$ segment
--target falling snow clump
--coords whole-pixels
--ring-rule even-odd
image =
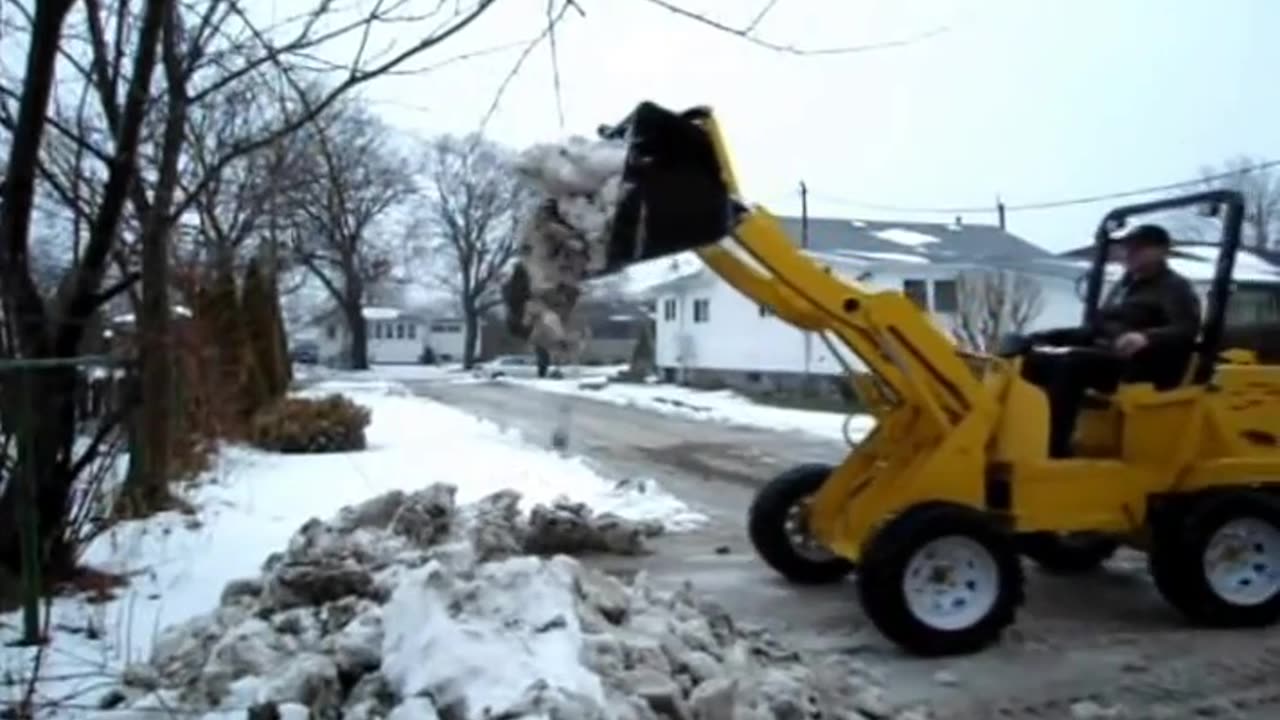
[[[606,271],[610,219],[624,192],[623,174],[627,153],[626,141],[573,137],[562,143],[533,145],[518,156],[513,171],[538,196],[538,203],[521,228],[518,251],[519,261],[505,290],[509,321],[516,333],[547,349],[559,362],[571,358],[583,340],[569,328],[568,320],[585,281]]]

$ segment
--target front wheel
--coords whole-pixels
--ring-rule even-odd
[[[1168,518],[1164,526],[1157,528],[1149,557],[1149,567],[1157,588],[1168,602],[1195,624],[1219,627],[1258,627],[1271,625],[1280,619],[1280,503],[1269,496],[1254,492],[1240,491],[1196,501],[1184,516]]]
[[[979,510],[943,503],[930,503],[913,507],[890,521],[870,539],[859,563],[858,590],[865,613],[881,633],[907,651],[921,657],[974,653],[998,641],[1004,630],[1013,623],[1024,597],[1022,568],[1012,538]]]
[[[807,513],[808,502],[832,473],[831,465],[811,464],[797,467],[780,474],[759,490],[750,507],[748,515],[748,530],[750,539],[757,553],[769,566],[791,582],[808,585],[834,583],[846,577],[853,569],[853,564],[820,545],[808,532]]]

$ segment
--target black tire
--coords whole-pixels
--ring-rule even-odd
[[[1095,571],[1119,549],[1119,543],[1114,539],[1105,535],[1089,533],[1061,534],[1047,533],[1029,533],[1018,538],[1018,546],[1021,553],[1034,562],[1047,573],[1058,575],[1077,575]]]
[[[806,464],[791,469],[777,476],[758,491],[748,511],[748,533],[753,546],[757,553],[769,566],[791,582],[806,585],[828,584],[840,581],[849,575],[855,567],[849,560],[835,555],[821,559],[806,556],[803,550],[796,547],[788,527],[789,518],[794,508],[817,492],[832,472],[832,466],[820,464]]]
[[[918,656],[933,657],[974,653],[998,642],[1005,629],[1013,623],[1024,598],[1024,576],[1012,535],[1000,529],[990,517],[975,509],[943,503],[929,503],[912,508],[891,520],[870,539],[859,563],[858,592],[865,612],[880,632],[908,652]],[[961,626],[944,627],[921,618],[911,606],[904,583],[913,560],[926,545],[942,538],[961,538],[982,549],[994,569],[991,604],[973,621]]]
[[[1205,565],[1206,556],[1217,533],[1229,523],[1240,520],[1253,520],[1271,528],[1278,536],[1248,548],[1249,552],[1280,551],[1275,545],[1280,541],[1280,503],[1265,494],[1247,491],[1234,491],[1195,501],[1183,515],[1168,517],[1159,527],[1153,528],[1153,541],[1149,556],[1149,568],[1156,587],[1165,600],[1194,624],[1222,628],[1244,628],[1269,626],[1280,620],[1280,583],[1264,595],[1256,599],[1230,598],[1215,589]],[[1280,556],[1273,554],[1269,558],[1260,556],[1250,561],[1250,568],[1257,573],[1280,574]],[[1258,578],[1246,574],[1237,585],[1241,588],[1257,587]]]

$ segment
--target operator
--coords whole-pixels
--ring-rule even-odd
[[[1187,371],[1199,332],[1201,320],[1201,301],[1190,282],[1167,265],[1171,242],[1168,232],[1158,225],[1141,225],[1117,239],[1123,251],[1125,273],[1102,302],[1097,327],[1060,329],[1034,334],[1028,338],[1033,344],[1066,347],[1092,347],[1103,352],[1032,351],[1025,361],[1024,377],[1045,389],[1050,405],[1050,458],[1069,458],[1076,419],[1087,389],[1110,394],[1122,383],[1151,383],[1161,390],[1177,386]]]

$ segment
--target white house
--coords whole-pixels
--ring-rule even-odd
[[[1028,325],[1027,330],[1076,325],[1083,319],[1078,282],[1089,266],[1087,249],[1057,257],[996,227],[980,225],[901,224],[810,218],[807,252],[834,272],[874,289],[902,291],[931,313],[944,328],[954,327],[961,302],[959,277],[977,270],[1000,269],[1027,277],[1039,286],[1040,311]],[[842,347],[835,356],[820,337],[795,329],[736,291],[700,263],[650,290],[656,301],[655,360],[665,380],[766,389],[792,386],[809,377],[842,374],[846,362],[858,368],[861,364]],[[1230,309],[1235,320],[1257,321],[1280,318],[1280,261],[1251,253],[1241,253],[1237,272],[1238,290],[1248,283],[1248,292],[1237,293]],[[1193,246],[1180,249],[1174,265],[1206,292],[1213,272],[1213,248]],[[801,240],[800,219],[781,218],[794,238]]]
[[[388,306],[366,306],[363,310],[366,326],[370,362],[374,364],[392,364],[419,363],[423,361],[426,349],[430,349],[435,362],[446,363],[462,361],[465,334],[463,320],[450,316],[430,317],[426,314]],[[349,343],[346,322],[336,310],[331,310],[318,318],[312,331],[308,333],[318,344],[321,363],[336,364],[345,357]]]
[[[420,362],[427,335],[426,321],[418,315],[393,307],[366,306],[362,310],[366,325],[369,359],[371,363],[390,364]],[[320,318],[319,353],[322,362],[331,363],[345,357],[349,344],[348,325],[337,311],[331,311]]]
[[[465,327],[462,318],[443,317],[431,320],[428,324],[426,346],[430,348],[436,362],[443,363],[461,362],[464,356],[465,340]]]

